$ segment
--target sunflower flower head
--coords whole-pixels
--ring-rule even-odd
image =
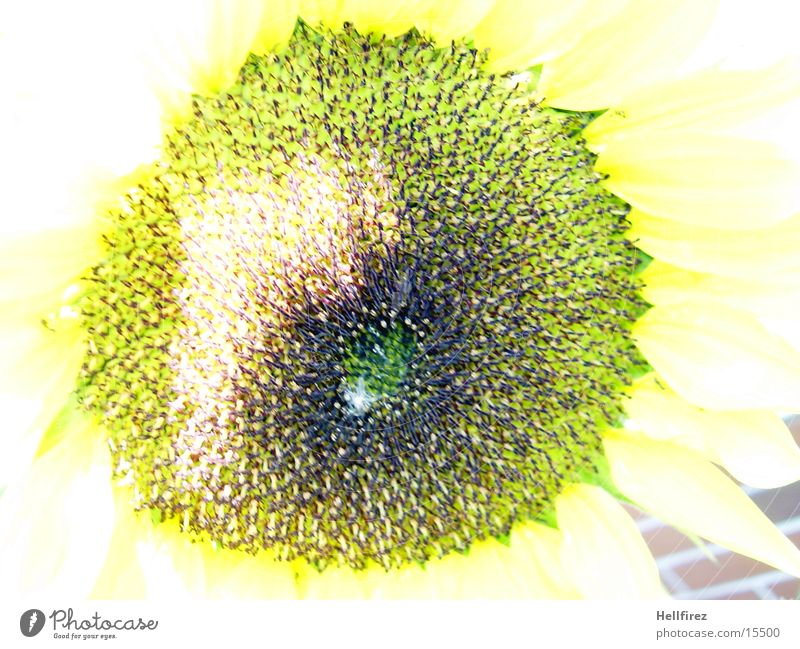
[[[187,529],[206,531],[225,547],[276,547],[281,555],[362,567],[368,558],[388,566],[467,549],[473,539],[507,535],[515,521],[545,513],[563,483],[600,451],[599,427],[620,417],[619,398],[634,363],[629,332],[638,302],[631,274],[636,252],[624,237],[626,206],[602,189],[580,135],[582,120],[537,106],[525,85],[483,71],[480,53],[461,45],[440,49],[415,33],[393,39],[368,38],[350,29],[336,36],[300,26],[282,54],[248,58],[236,84],[213,99],[194,99],[192,119],[168,134],[152,180],[134,190],[108,245],[115,253],[97,268],[80,308],[91,336],[78,399],[105,419],[118,472],[137,486],[137,506],[180,518]]]
[[[661,597],[664,593],[652,558],[618,499],[625,499],[665,521],[798,575],[800,554],[717,466],[750,485],[777,486],[800,478],[800,453],[775,411],[798,408],[800,351],[757,319],[771,308],[769,284],[750,277],[767,262],[765,252],[734,262],[745,241],[798,233],[797,165],[771,143],[743,138],[727,127],[760,112],[764,100],[741,100],[741,83],[768,84],[774,104],[797,96],[800,83],[787,65],[753,78],[724,72],[673,80],[668,74],[713,15],[705,3],[605,5],[531,3],[551,18],[533,26],[516,18],[525,2],[468,3],[400,2],[391,9],[372,3],[209,3],[206,23],[181,27],[191,38],[158,35],[161,66],[139,70],[161,105],[159,142],[132,172],[94,181],[94,209],[55,231],[16,237],[19,255],[7,263],[9,287],[33,259],[46,270],[28,292],[5,289],[21,349],[11,362],[33,367],[22,393],[36,405],[18,437],[35,461],[3,504],[14,521],[55,484],[63,493],[51,507],[61,515],[18,525],[3,556],[18,556],[20,543],[60,525],[71,532],[39,550],[53,560],[32,577],[23,563],[17,574],[21,587],[66,586],[78,557],[97,554],[85,590],[102,597],[186,590],[204,595]],[[99,502],[86,530],[74,530],[65,518]],[[779,259],[789,291],[800,286],[796,259]],[[666,52],[662,41],[679,20],[685,35]]]

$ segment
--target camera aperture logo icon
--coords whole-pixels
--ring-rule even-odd
[[[35,636],[43,629],[45,622],[45,615],[40,609],[29,609],[22,614],[20,618],[20,629],[23,635],[27,637],[31,637]]]

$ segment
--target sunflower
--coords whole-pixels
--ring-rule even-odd
[[[35,53],[22,26],[3,35],[3,48],[25,63],[8,116],[10,150],[0,285],[6,442],[2,500],[4,582],[14,589],[105,598],[188,595],[207,597],[664,597],[654,560],[621,502],[630,503],[685,531],[800,576],[800,553],[742,492],[737,482],[771,488],[800,479],[800,453],[778,413],[800,411],[800,350],[764,322],[797,322],[800,286],[798,165],[784,146],[748,130],[749,123],[799,96],[796,68],[675,74],[714,16],[714,2],[469,1],[210,2],[86,8],[87,34]]]

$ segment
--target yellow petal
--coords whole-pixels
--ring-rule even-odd
[[[427,569],[439,592],[439,597],[475,599],[482,598],[575,598],[577,594],[560,561],[561,533],[543,525],[531,522],[517,525],[512,530],[508,547],[493,540],[474,543],[466,555],[451,554],[438,561],[430,562]],[[439,585],[446,584],[450,587],[443,587]]]
[[[205,597],[237,599],[296,599],[298,595],[295,573],[298,569],[294,563],[279,560],[269,551],[261,551],[254,556],[235,550],[215,549],[207,542],[203,544],[207,593]]]
[[[290,39],[296,24],[299,10],[299,0],[271,0],[267,4],[262,13],[260,25],[252,46],[252,51],[257,54],[265,54],[280,48]]]
[[[345,22],[351,22],[360,33],[378,33],[393,37],[401,34],[420,22],[435,4],[427,0],[399,0],[390,4],[375,2],[371,0],[301,0],[298,11],[305,21],[316,27],[320,22],[332,29],[340,29]]]
[[[665,3],[660,0],[635,0],[604,24],[585,35],[577,44],[564,54],[545,64],[538,90],[549,105],[570,110],[596,110],[615,105],[620,99],[642,85],[652,83],[654,79],[665,77],[675,70],[696,45],[711,23],[717,4],[715,0],[682,0]],[[602,11],[602,3],[598,3],[598,11]]]
[[[137,557],[137,544],[151,533],[152,522],[144,515],[136,515],[132,510],[129,493],[126,488],[116,487],[112,489],[115,506],[113,533],[103,565],[92,589],[91,597],[97,599],[144,599],[148,595],[144,575]]]
[[[689,404],[667,387],[657,374],[651,372],[633,382],[627,392],[628,399],[624,400],[624,408],[629,418],[626,422],[626,427],[642,431],[654,439],[673,441],[703,453],[707,452],[702,427],[690,416],[694,411],[706,412]],[[716,413],[729,415],[732,413]]]
[[[634,208],[629,215],[632,226],[627,236],[647,253],[675,265],[702,272],[707,272],[745,279],[772,273],[790,274],[796,278],[800,278],[800,261],[797,257],[797,251],[800,247],[800,214],[771,227],[746,231],[713,228],[657,218]]]
[[[330,567],[320,572],[307,565],[300,573],[299,582],[300,594],[303,599],[338,599],[345,600],[370,599],[380,597],[379,585],[382,580],[380,569],[374,566],[360,571],[355,571],[348,567]],[[410,566],[392,574],[397,581],[405,576],[403,572],[422,569]],[[418,598],[432,597],[428,592],[420,591]]]
[[[568,485],[556,501],[558,524],[564,535],[562,561],[569,577],[583,597],[593,599],[628,599],[661,598],[666,596],[653,558],[633,521],[617,502],[601,488],[583,484]]]
[[[45,431],[65,404],[76,384],[76,380],[84,355],[83,333],[75,318],[52,329],[46,328],[40,323],[31,324],[27,318],[17,321],[0,318],[0,402],[3,406],[4,420],[5,448],[0,464],[0,486],[14,482],[26,471]]]
[[[461,38],[474,29],[496,2],[492,0],[442,0],[432,3],[425,15],[416,24],[422,33],[430,34],[435,42],[441,45],[446,45],[450,42]]]
[[[111,548],[93,596],[98,597],[169,599],[201,598],[207,595],[207,577],[205,569],[203,544],[194,542],[190,534],[181,532],[175,518],[154,524],[149,511],[134,511],[128,487],[115,487],[116,512],[114,544]]]
[[[667,305],[693,300],[720,303],[751,312],[755,317],[764,316],[782,317],[800,322],[800,275],[766,274],[755,275],[748,279],[733,278],[686,270],[659,260],[655,258],[641,274],[640,278],[644,283],[642,295],[650,304]]]
[[[376,566],[358,572],[348,568],[329,568],[320,573],[309,568],[302,573],[300,582],[303,596],[310,598],[362,599],[368,598],[415,599],[437,598],[441,599],[564,598],[575,597],[576,593],[563,572],[560,561],[561,533],[543,525],[531,522],[518,525],[512,531],[509,546],[492,539],[473,543],[466,554],[452,553],[442,558],[428,561],[424,566],[409,565],[388,572]]]
[[[14,236],[0,244],[0,399],[5,414],[6,450],[0,462],[0,485],[16,481],[28,467],[41,437],[74,388],[77,374],[83,359],[83,336],[75,313],[62,308],[68,287],[100,255],[99,234],[92,225],[45,231],[34,235]],[[41,322],[46,316],[49,320],[47,327]]]
[[[705,417],[704,437],[706,445],[714,456],[713,460],[740,481],[753,487],[769,489],[800,481],[800,451],[784,421],[772,411],[756,411],[741,411],[737,413],[714,413],[713,425],[710,417]]]
[[[656,441],[634,433],[610,430],[604,437],[605,450],[614,483],[624,494],[643,508],[664,521],[679,528],[688,530],[713,542],[773,566],[796,576],[800,576],[800,551],[781,533],[732,480],[697,453],[668,442]]]
[[[721,466],[741,482],[759,488],[774,488],[800,480],[800,451],[786,425],[778,415],[768,410],[745,410],[722,412],[700,409],[686,402],[660,382],[653,373],[636,381],[629,390],[630,399],[625,402],[625,408],[631,420],[628,424],[656,439],[669,440],[695,450]]]
[[[56,415],[60,406],[64,403],[67,395],[62,395],[62,401],[55,407],[49,407],[46,397],[20,398],[10,395],[0,395],[0,409],[3,413],[4,429],[4,449],[0,459],[0,494],[11,484],[17,483],[28,470],[47,427]]]
[[[476,47],[489,49],[489,69],[500,73],[512,70],[521,70],[554,57],[567,49],[600,20],[599,16],[606,18],[623,6],[624,2],[604,3],[605,13],[598,10],[597,3],[590,0],[499,0],[473,31]]]
[[[100,575],[91,596],[102,599],[187,598],[289,599],[297,597],[294,564],[277,561],[269,552],[260,552],[256,557],[240,551],[217,549],[208,539],[194,539],[187,533],[181,532],[175,519],[155,524],[148,511],[134,512],[128,488],[116,487],[115,494],[117,516],[111,547]]]
[[[800,353],[783,340],[771,334],[751,316],[742,311],[719,305],[688,303],[654,307],[644,314],[633,327],[633,337],[648,361],[673,389],[686,400],[701,407],[722,410],[765,408],[794,412],[800,410]]]
[[[211,0],[199,3],[195,0],[189,4],[180,6],[181,20],[185,20],[185,15],[193,10],[200,14],[207,12],[201,33],[204,37],[203,47],[192,52],[190,76],[195,91],[211,95],[218,93],[233,83],[242,65],[261,31],[264,20],[264,12],[272,8],[262,0],[239,0],[229,1]]]
[[[602,150],[603,145],[615,139],[636,136],[657,130],[688,129],[707,132],[730,133],[739,126],[771,110],[800,96],[800,77],[794,69],[786,63],[764,70],[728,71],[704,70],[682,79],[655,82],[630,94],[591,123],[584,131],[587,142],[596,150]]]
[[[788,218],[800,209],[800,165],[784,157],[778,146],[764,142],[735,137],[685,130],[649,132],[608,142],[597,160],[596,171],[609,176],[604,182],[607,188],[638,209],[659,217],[689,224],[722,229],[755,229],[778,223]]]
[[[476,0],[472,1],[456,0],[435,1],[429,0],[399,0],[390,4],[375,2],[371,0],[339,0],[333,3],[317,0],[302,0],[299,11],[303,18],[312,25],[323,23],[330,28],[339,29],[346,22],[351,23],[361,34],[372,33],[384,34],[390,37],[399,35],[414,27],[424,34],[432,36],[435,41],[444,45],[465,35],[472,30],[494,4],[494,0]]]
[[[26,327],[27,322],[17,323],[2,322],[0,329],[0,368],[3,372],[0,376],[0,393],[18,395],[22,397],[36,395],[40,393],[43,382],[66,366],[73,367],[81,361],[83,334],[76,317],[66,322],[60,322],[55,329],[50,329],[41,324]]]
[[[204,598],[207,593],[207,585],[202,545],[194,542],[190,535],[180,531],[175,521],[166,521],[148,530],[148,532],[137,537],[135,558],[141,569],[147,599],[161,599],[166,600],[196,598]],[[143,520],[142,525],[147,525],[146,516],[140,515]]]
[[[5,238],[0,245],[0,303],[3,307],[0,319],[8,315],[11,307],[25,306],[28,313],[38,313],[37,321],[48,312],[61,306],[61,299],[66,288],[80,278],[104,254],[101,242],[101,224],[97,221],[90,221],[81,225],[67,228],[45,228],[37,233]]]
[[[76,412],[66,424],[69,428],[64,441],[36,460],[24,480],[8,490],[0,501],[0,527],[3,531],[0,546],[0,571],[3,575],[4,587],[13,592],[45,594],[52,597],[79,599],[87,596],[101,567],[112,533],[114,508],[110,484],[110,458],[103,435],[83,414]]]
[[[346,19],[344,9],[347,4],[346,0],[300,0],[299,5],[299,15],[314,28],[321,22],[332,28],[340,27]]]
[[[52,363],[42,375],[41,383],[34,389],[22,394],[7,390],[0,394],[0,404],[4,419],[4,451],[0,460],[0,488],[17,481],[28,468],[45,434],[69,399],[75,387],[76,380],[83,358],[83,347],[68,347],[46,358]],[[38,362],[41,356],[34,356],[34,362]]]
[[[261,51],[288,41],[294,28],[298,4],[285,0],[177,0],[167,3],[150,0],[138,6],[130,31],[140,36],[139,50],[146,67],[146,77],[159,96],[169,120],[183,119],[189,113],[192,93],[212,96],[230,86],[235,80],[242,65],[252,50]]]

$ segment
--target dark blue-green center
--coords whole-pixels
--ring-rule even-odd
[[[405,325],[397,322],[389,323],[382,320],[375,324],[370,324],[353,342],[343,363],[344,373],[342,395],[348,406],[348,412],[354,416],[362,416],[373,408],[376,404],[385,403],[403,393],[408,387],[403,385],[417,350],[416,335]]]

